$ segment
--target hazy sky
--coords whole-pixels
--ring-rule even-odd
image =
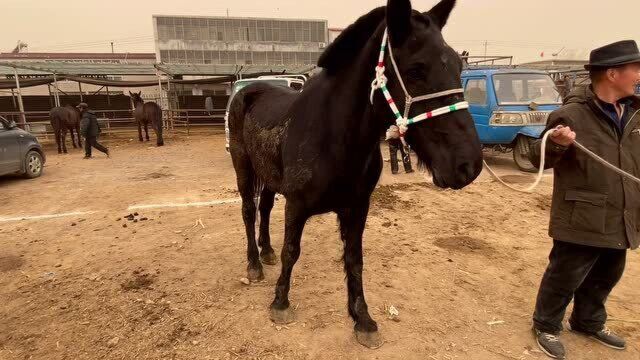
[[[386,4],[385,0],[271,0],[265,1],[243,0],[0,0],[2,16],[0,23],[0,52],[11,51],[19,39],[27,43],[31,52],[42,51],[64,52],[69,51],[95,52],[110,51],[110,41],[115,41],[115,51],[142,52],[154,52],[151,15],[200,15],[225,16],[228,9],[231,16],[248,16],[327,19],[330,27],[344,27],[374,7]],[[640,40],[640,0],[610,0],[606,1],[582,0],[460,0],[445,30],[445,38],[457,50],[469,49],[472,55],[484,55],[484,41],[488,43],[488,54],[514,55],[518,61],[540,60],[543,51],[545,60],[562,49],[560,57],[586,57],[590,49],[611,42],[624,39]],[[428,10],[437,0],[413,0],[414,9]]]

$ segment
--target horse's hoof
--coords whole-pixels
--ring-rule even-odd
[[[276,252],[271,251],[269,252],[261,253],[260,255],[262,263],[266,264],[267,265],[276,265],[277,263],[277,257],[275,253]]]
[[[256,282],[264,280],[264,276],[262,268],[255,269],[249,268],[248,271],[248,279],[252,282]]]
[[[292,323],[295,319],[295,315],[293,311],[290,307],[283,310],[276,309],[272,307],[270,309],[270,319],[275,323],[280,325],[284,325]]]
[[[356,340],[362,345],[370,349],[376,349],[381,347],[383,343],[382,337],[378,331],[372,332],[366,332],[355,330]]]

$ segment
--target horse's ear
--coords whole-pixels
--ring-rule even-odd
[[[450,15],[452,11],[456,4],[456,0],[442,0],[429,11],[424,14],[427,16],[441,29],[445,26]]]
[[[130,96],[133,96],[133,94],[130,90],[129,92]]]
[[[401,45],[409,37],[411,30],[411,22],[412,8],[410,0],[388,0],[386,14],[388,34],[392,45],[397,46]]]
[[[318,61],[318,66],[331,71],[337,71],[351,63],[364,47],[384,18],[385,14],[385,7],[379,7],[361,17],[354,23],[345,29],[327,48],[321,55]]]

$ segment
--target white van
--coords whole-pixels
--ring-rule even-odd
[[[225,147],[227,152],[229,152],[229,128],[228,126],[229,110],[231,103],[235,95],[242,89],[248,85],[253,83],[262,82],[275,85],[285,86],[301,92],[304,84],[308,79],[306,75],[274,75],[272,76],[263,76],[256,78],[240,80],[234,82],[227,105],[224,119],[225,121],[225,132],[226,140]]]

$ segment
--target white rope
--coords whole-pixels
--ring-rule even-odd
[[[533,193],[533,191],[540,183],[543,177],[546,157],[546,149],[548,137],[556,131],[556,129],[551,129],[543,136],[541,144],[541,155],[539,167],[536,179],[533,184],[524,189],[515,187],[507,183],[498,176],[483,159],[483,164],[493,178],[506,187],[517,192],[524,193]],[[584,152],[590,157],[607,168],[628,179],[640,184],[640,179],[622,170],[608,162],[578,142],[574,140],[573,143],[577,148]]]

